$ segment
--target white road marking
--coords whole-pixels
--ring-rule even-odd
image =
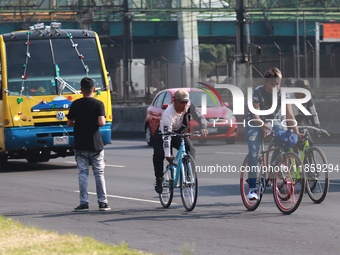
[[[159,204],[160,202],[161,201],[150,200],[137,198],[129,197],[120,196],[112,195],[107,195],[107,197],[122,199],[129,200],[144,202],[155,203]],[[96,193],[92,192],[87,192],[92,195],[96,195]],[[79,193],[79,191],[74,191],[77,193]],[[177,203],[173,203],[171,204],[175,204]]]
[[[106,167],[112,167],[123,168],[126,166],[120,165],[114,165],[106,164]],[[77,164],[76,163],[75,161],[65,161],[65,163],[73,164]]]

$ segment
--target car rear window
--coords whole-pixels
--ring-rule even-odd
[[[154,101],[153,105],[160,108],[161,106],[162,108],[163,102],[163,101],[165,93],[161,93]]]

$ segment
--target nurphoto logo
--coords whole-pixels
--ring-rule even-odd
[[[303,104],[308,102],[311,98],[311,94],[309,90],[303,88],[291,87],[281,87],[281,115],[286,115],[286,104],[294,105],[305,115],[311,115],[311,113],[307,110]],[[231,92],[233,100],[233,115],[242,115],[246,114],[245,111],[245,102],[244,104],[245,97],[241,89],[235,85],[227,84],[216,84],[214,88],[220,88],[227,89]],[[262,116],[269,115],[275,111],[278,105],[278,101],[277,94],[278,91],[276,87],[273,88],[272,95],[272,104],[271,108],[267,110],[263,110],[255,109],[252,102],[252,96],[253,88],[248,86],[247,91],[247,105],[250,112],[254,114]],[[201,99],[202,104],[201,111],[204,116],[207,112],[207,99],[205,94],[203,94]],[[294,120],[286,119],[281,121],[281,124],[286,127],[296,126],[297,122]],[[250,126],[260,126],[264,125],[264,121],[259,125],[257,120],[249,120],[247,123]],[[305,98],[290,98],[290,94],[291,95],[295,93],[300,93],[305,95]],[[234,122],[234,124],[232,120],[226,120],[227,124],[229,121],[231,125],[236,124],[242,124],[244,127],[246,124],[246,120],[244,118],[243,122]],[[266,119],[265,122],[273,122],[275,119]],[[294,124],[290,126],[286,123],[289,121],[293,122]],[[212,92],[216,94],[216,90]],[[256,121],[256,125],[252,124]],[[215,95],[219,98],[221,96]]]

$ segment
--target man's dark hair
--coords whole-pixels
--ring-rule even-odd
[[[85,93],[89,93],[92,92],[93,86],[94,88],[94,83],[93,79],[89,78],[90,77],[86,77],[81,80],[81,88]]]

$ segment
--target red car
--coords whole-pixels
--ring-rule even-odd
[[[209,139],[225,139],[227,144],[233,144],[236,142],[238,131],[236,120],[231,109],[228,108],[213,92],[197,88],[172,88],[163,90],[157,93],[149,107],[148,107],[144,124],[145,136],[147,144],[152,145],[155,132],[159,124],[163,112],[173,101],[173,97],[175,92],[180,89],[184,89],[188,91],[190,96],[190,100],[201,110],[202,94],[206,94],[206,114],[203,114],[207,121],[208,126],[207,126],[209,133],[207,137],[199,136],[194,136],[190,139],[197,140],[201,143],[205,143]],[[199,130],[199,125],[195,120],[191,119],[190,124],[190,132]]]

